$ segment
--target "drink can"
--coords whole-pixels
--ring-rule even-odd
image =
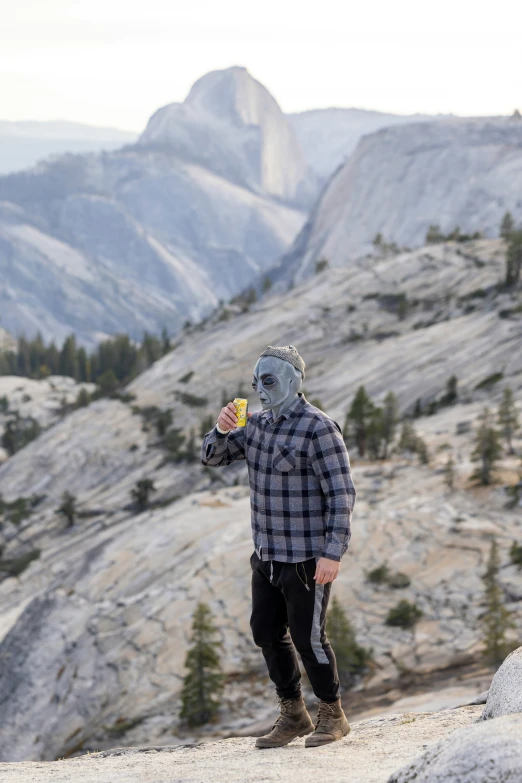
[[[237,427],[246,426],[247,418],[248,400],[241,398],[235,398],[233,401],[236,410],[237,416]]]

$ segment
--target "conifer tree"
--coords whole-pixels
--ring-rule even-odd
[[[505,282],[508,287],[516,286],[519,282],[522,268],[522,229],[516,229],[511,232],[508,239],[508,244],[506,256],[506,278]]]
[[[58,513],[64,516],[67,521],[67,527],[73,527],[77,512],[76,507],[76,497],[66,490],[62,495],[62,500],[61,504],[57,510]]]
[[[444,467],[444,480],[446,485],[451,492],[454,488],[455,470],[455,463],[452,456],[450,455]]]
[[[345,425],[345,438],[346,436],[349,422],[353,422],[355,440],[360,458],[365,456],[367,441],[367,431],[369,422],[374,410],[374,406],[371,400],[367,394],[364,386],[360,386],[355,395],[350,409],[347,414]]]
[[[389,445],[393,442],[395,435],[399,417],[398,402],[394,392],[389,392],[384,399],[384,403],[382,419],[382,433],[384,444],[383,458],[386,459],[387,457]]]
[[[145,479],[141,479],[137,481],[135,486],[131,491],[131,496],[135,503],[138,510],[142,511],[146,509],[148,505],[150,492],[155,491],[153,479],[147,478]]]
[[[383,416],[383,410],[379,407],[374,407],[368,422],[367,429],[367,447],[369,455],[373,459],[379,459],[381,455],[381,446],[383,439],[383,431],[384,427]]]
[[[225,678],[221,668],[219,651],[222,647],[222,643],[216,639],[217,629],[214,625],[211,611],[207,604],[199,602],[194,613],[192,625],[191,647],[186,654],[185,668],[189,671],[184,678],[181,694],[182,707],[180,713],[180,718],[190,726],[198,726],[209,722],[216,716],[219,706],[219,699],[223,691]]]
[[[483,485],[489,485],[492,481],[492,473],[501,454],[500,440],[498,431],[493,427],[491,414],[488,408],[486,407],[480,417],[481,422],[475,438],[475,447],[471,457],[472,461],[480,463],[470,478],[478,480]]]
[[[507,242],[514,228],[514,223],[513,218],[510,212],[506,211],[503,217],[500,228],[500,237]]]
[[[484,651],[484,656],[491,664],[496,665],[500,664],[513,647],[505,639],[507,630],[514,627],[510,612],[504,606],[502,590],[498,582],[499,564],[498,547],[494,537],[491,544],[487,567],[483,579],[485,590],[485,602],[486,610],[482,618]]]
[[[498,424],[500,425],[502,434],[507,444],[509,454],[513,454],[514,450],[512,444],[512,439],[519,427],[519,423],[517,411],[512,390],[510,387],[506,387],[503,392],[503,396],[498,411]]]
[[[328,638],[335,652],[338,672],[341,684],[345,688],[353,687],[355,676],[364,672],[372,658],[372,651],[362,647],[357,643],[355,632],[341,605],[336,596],[333,596],[327,615],[326,629]]]

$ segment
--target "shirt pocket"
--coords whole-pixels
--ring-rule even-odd
[[[296,448],[294,447],[282,445],[277,445],[275,449],[272,464],[274,471],[281,473],[287,473],[295,468],[296,464]]]

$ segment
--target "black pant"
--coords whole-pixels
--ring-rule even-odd
[[[278,696],[286,698],[297,698],[301,695],[300,674],[296,651],[298,651],[315,695],[323,701],[332,702],[340,697],[339,680],[334,653],[325,634],[326,613],[332,582],[317,586],[314,579],[316,558],[296,563],[273,561],[262,561],[254,550],[250,560],[252,571],[252,612],[250,623],[255,644],[261,648],[267,665],[270,678],[274,682]]]

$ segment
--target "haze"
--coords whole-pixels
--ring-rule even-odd
[[[331,0],[306,5],[296,0],[266,0],[262,5],[236,0],[194,0],[187,4],[165,0],[148,0],[147,4],[117,0],[21,0],[4,4],[0,32],[0,120],[68,120],[142,131],[150,115],[160,106],[184,99],[192,83],[207,71],[242,64],[273,93],[285,112],[334,106],[367,108],[406,114],[416,112],[473,115],[511,114],[515,108],[522,108],[522,50],[518,38],[522,23],[522,4],[499,0],[493,5],[465,0],[422,4],[412,0],[347,3]]]

